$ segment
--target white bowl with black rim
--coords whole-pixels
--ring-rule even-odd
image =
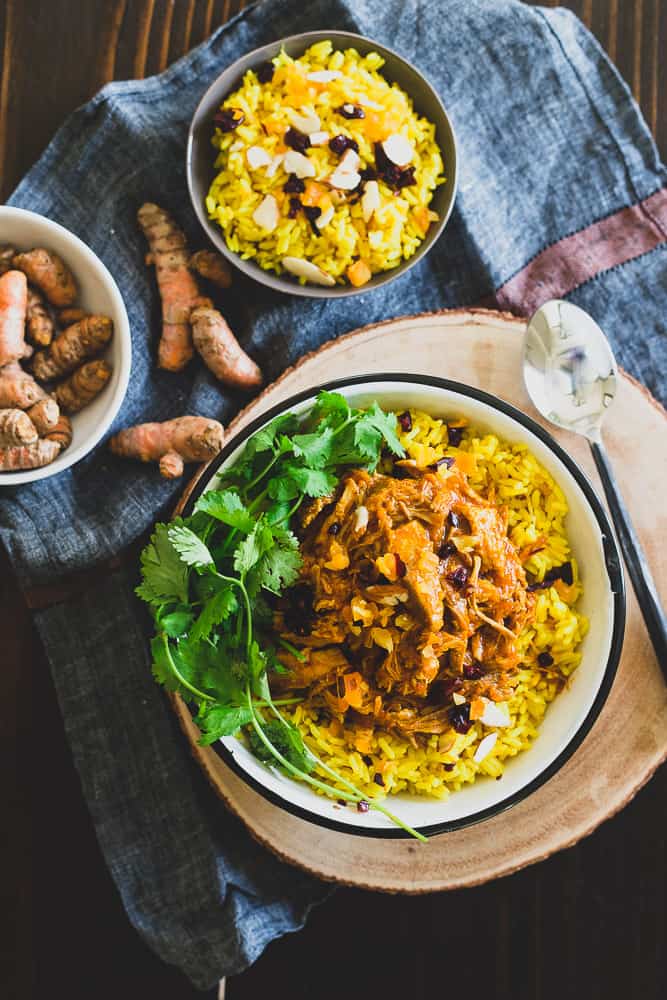
[[[239,456],[251,436],[281,413],[308,411],[321,388],[342,393],[356,408],[377,401],[384,409],[399,412],[413,407],[439,417],[463,416],[475,427],[514,443],[524,444],[560,485],[569,505],[565,525],[584,589],[578,607],[591,624],[582,644],[582,662],[549,707],[532,746],[507,762],[500,782],[483,776],[443,801],[400,794],[388,798],[386,805],[409,825],[428,836],[453,830],[489,818],[527,797],[555,774],[577,749],[593,725],[610,691],[621,653],[625,620],[625,594],[622,564],[610,522],[588,479],[577,465],[540,425],[511,405],[487,393],[456,382],[420,375],[389,374],[361,376],[340,380],[299,393],[259,417],[234,436],[196,484],[183,513],[188,516],[200,494],[218,487],[219,474]],[[398,838],[409,836],[378,812],[360,813],[317,794],[273,767],[262,764],[236,737],[225,737],[213,747],[234,772],[270,802],[317,825],[359,835]]]

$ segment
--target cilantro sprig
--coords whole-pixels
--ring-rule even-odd
[[[280,646],[303,656],[272,631],[272,616],[265,595],[280,595],[299,579],[301,564],[298,541],[289,524],[304,500],[332,494],[345,467],[358,466],[374,472],[385,447],[399,457],[404,453],[396,433],[396,418],[374,403],[365,410],[352,408],[342,395],[322,391],[308,414],[283,413],[250,438],[238,460],[219,475],[216,487],[198,498],[192,516],[157,526],[141,557],[142,581],[135,593],[149,605],[157,630],[151,644],[155,680],[196,707],[201,745],[207,745],[247,727],[249,744],[256,756],[333,797],[356,803],[364,800],[360,790],[311,753],[298,729],[280,713],[280,706],[300,699],[272,699],[268,674],[285,670],[276,655]],[[419,839],[425,839],[373,800],[368,804]]]

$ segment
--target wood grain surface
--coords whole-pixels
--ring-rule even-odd
[[[446,991],[479,988],[489,998],[622,998],[656,1000],[667,995],[667,849],[665,814],[667,771],[664,767],[625,810],[579,845],[527,870],[478,888],[419,898],[382,897],[358,890],[343,890],[313,913],[305,930],[271,945],[263,957],[227,989],[230,1000],[270,996],[304,998],[430,997]],[[180,975],[149,952],[129,923],[101,856],[71,760],[46,660],[4,556],[0,555],[0,758],[3,764],[4,873],[1,898],[8,927],[0,946],[0,995],[21,1000],[46,994],[76,1000],[152,997],[177,1000],[200,997]],[[0,199],[5,199],[68,114],[109,80],[145,76],[159,71],[240,10],[244,0],[0,0]],[[667,153],[667,3],[663,0],[561,0],[591,28],[632,89],[664,157]],[[480,987],[472,955],[476,945],[485,948]]]

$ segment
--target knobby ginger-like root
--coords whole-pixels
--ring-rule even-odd
[[[29,373],[25,372],[17,362],[13,362],[0,369],[0,408],[14,408],[27,409],[40,400],[44,399],[47,395],[45,391],[34,379]]]
[[[154,422],[134,426],[121,431],[110,440],[110,448],[117,456],[137,459],[144,462],[159,462],[160,472],[166,478],[176,478],[182,474],[184,463],[209,461],[221,450],[224,433],[222,425],[217,420],[195,416],[183,416],[163,423]]]
[[[55,399],[47,397],[36,403],[27,410],[27,415],[34,425],[40,437],[44,437],[57,426],[60,416],[60,411],[59,406]]]
[[[12,269],[12,261],[16,253],[16,249],[14,247],[7,245],[0,246],[0,275],[1,275]]]
[[[42,381],[47,381],[69,373],[80,365],[82,361],[99,353],[111,339],[113,332],[113,324],[111,318],[101,315],[91,315],[70,326],[55,338],[48,349],[36,353],[32,363],[32,369],[36,378]]]
[[[215,309],[200,307],[192,311],[191,318],[194,344],[207,366],[220,381],[247,389],[258,387],[263,383],[262,373],[258,366],[243,350],[222,315]]]
[[[28,340],[33,344],[43,347],[49,346],[53,338],[55,326],[51,316],[40,293],[29,287],[27,299],[27,314],[26,319]]]
[[[26,355],[26,345],[24,337],[24,332],[27,304],[27,283],[25,275],[19,270],[9,270],[0,277],[0,368]]]
[[[73,433],[71,421],[66,415],[61,414],[55,426],[44,435],[45,440],[56,443],[62,452],[71,444]]]
[[[90,315],[80,308],[74,307],[69,307],[58,310],[57,315],[57,320],[61,327],[65,328],[86,318]]]
[[[162,333],[158,350],[158,366],[169,371],[178,371],[184,368],[194,355],[189,323],[190,313],[197,303],[199,290],[196,280],[189,269],[189,253],[185,235],[166,211],[152,203],[145,203],[138,211],[138,222],[149,244],[150,250],[148,261],[154,264],[157,281],[162,303]]]
[[[8,472],[38,468],[46,465],[53,461],[60,452],[60,445],[56,442],[44,439],[40,439],[29,445],[0,448],[0,471]]]
[[[72,305],[77,298],[77,286],[71,273],[63,261],[57,254],[43,248],[37,248],[28,252],[16,254],[13,259],[13,266],[24,272],[30,282],[36,286],[54,306],[63,307]]]
[[[38,430],[28,414],[21,409],[1,409],[0,414],[0,448],[29,445],[38,440]]]
[[[90,403],[102,390],[111,376],[112,368],[103,360],[98,359],[88,362],[77,369],[63,382],[58,384],[53,391],[54,396],[62,412],[67,415],[75,414]]]
[[[231,284],[232,279],[230,266],[222,255],[215,251],[209,250],[199,250],[190,257],[189,266],[202,277],[221,288],[228,288]]]

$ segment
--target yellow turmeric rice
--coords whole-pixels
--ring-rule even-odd
[[[229,249],[244,259],[252,258],[260,267],[280,273],[289,271],[302,283],[363,285],[374,274],[394,267],[414,254],[437,215],[428,208],[437,185],[445,182],[442,157],[435,139],[435,124],[416,114],[410,96],[380,75],[383,59],[376,51],[363,56],[354,49],[334,50],[330,40],[312,45],[299,59],[292,59],[283,51],[269,63],[246,72],[240,87],[226,98],[215,118],[216,174],[205,201],[209,218],[220,226]]]
[[[449,444],[447,421],[411,410],[411,429],[400,436],[407,453],[422,468],[446,456],[456,457],[467,473],[470,484],[480,494],[508,508],[508,535],[522,557],[529,578],[539,583],[551,569],[570,564],[572,583],[560,579],[535,590],[535,616],[519,637],[522,658],[514,694],[506,704],[507,724],[493,727],[475,721],[465,735],[452,731],[428,737],[425,745],[413,746],[407,739],[380,730],[356,732],[302,704],[282,711],[299,727],[307,744],[324,762],[352,782],[371,799],[398,793],[444,798],[481,775],[498,779],[503,773],[506,761],[530,747],[546,710],[581,661],[580,645],[587,629],[587,620],[575,608],[582,589],[565,530],[567,503],[559,486],[523,444],[511,444],[492,434],[481,434],[463,421],[450,420],[450,427],[459,427],[456,434],[449,432],[458,445]],[[488,752],[479,754],[480,741],[495,733],[496,738]]]

